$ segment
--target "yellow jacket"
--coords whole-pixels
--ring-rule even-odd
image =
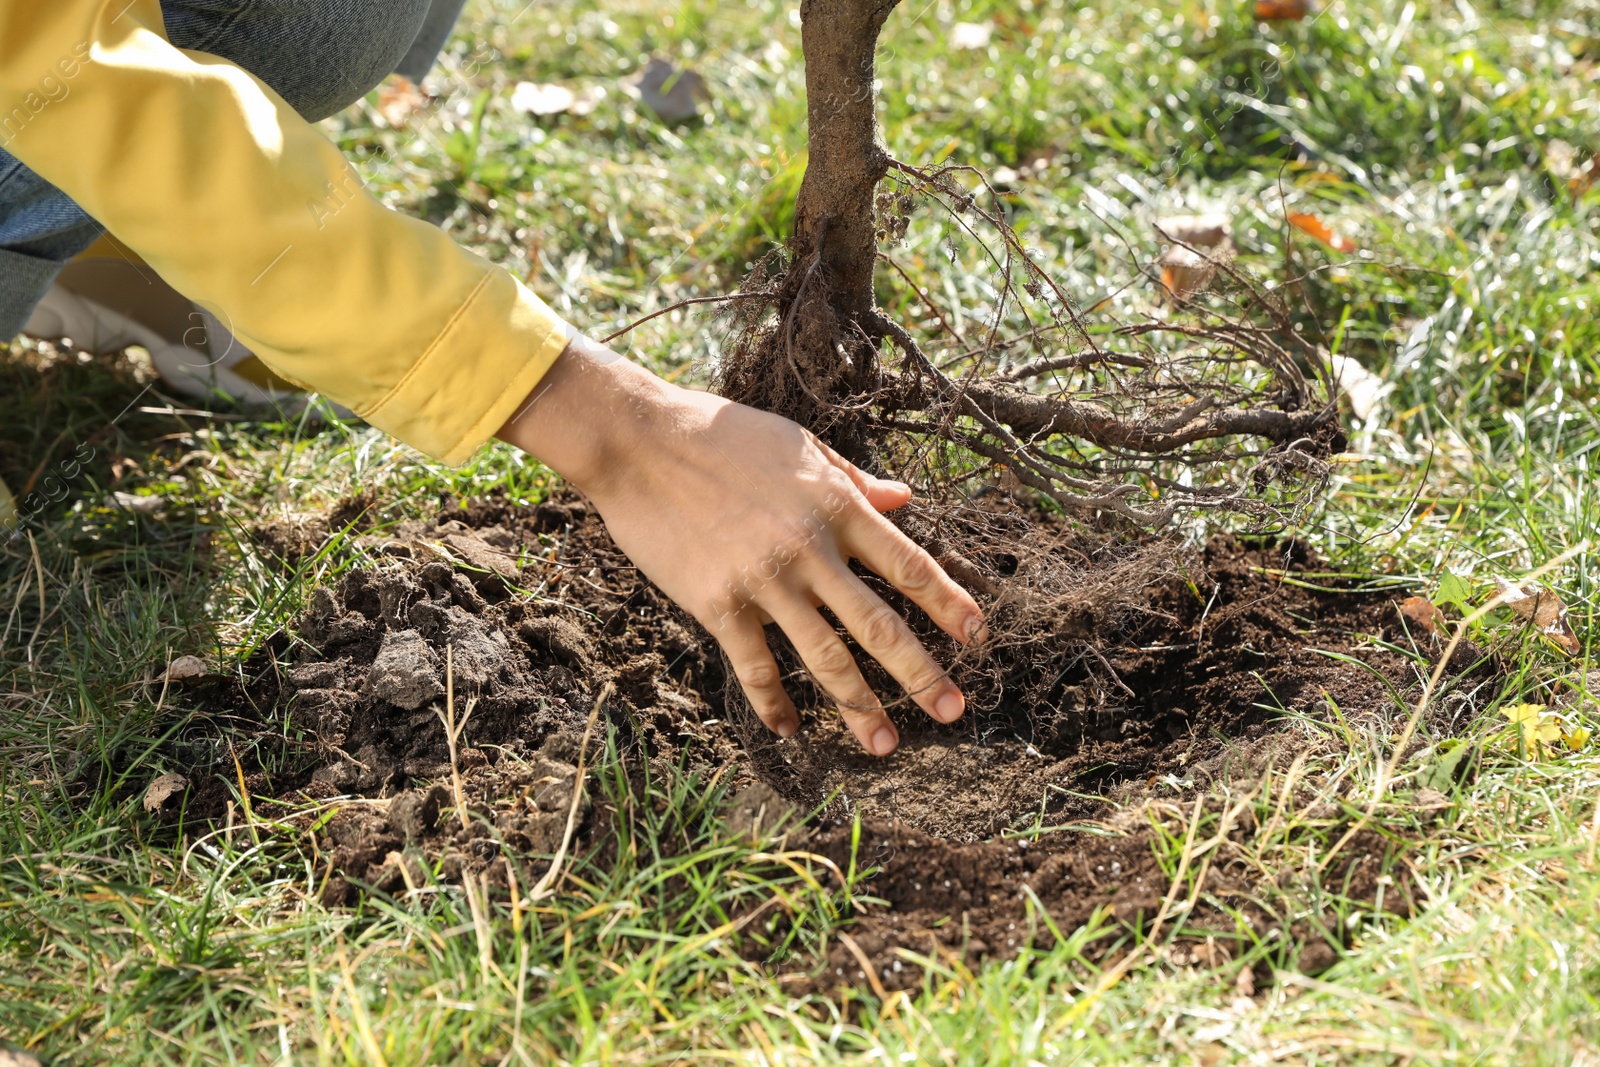
[[[389,433],[448,463],[462,463],[511,416],[567,343],[565,322],[507,272],[461,248],[436,227],[389,210],[370,195],[341,153],[262,82],[218,57],[176,49],[166,40],[159,0],[0,0],[0,146],[69,195],[177,289],[212,311],[280,375],[339,401]]]

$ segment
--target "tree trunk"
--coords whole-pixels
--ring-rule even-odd
[[[808,108],[809,161],[797,202],[793,252],[802,271],[820,251],[820,268],[832,303],[847,321],[860,321],[874,308],[873,277],[876,254],[874,192],[887,170],[888,158],[876,135],[875,47],[885,20],[900,0],[803,0],[801,11]]]

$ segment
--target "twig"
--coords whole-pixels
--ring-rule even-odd
[[[639,319],[600,340],[599,344],[607,344],[656,318],[684,307],[699,304],[750,299],[761,299],[772,300],[772,295],[765,293],[734,293],[723,295],[688,298],[662,308]]]

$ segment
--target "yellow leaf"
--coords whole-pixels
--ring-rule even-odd
[[[1579,751],[1588,742],[1592,732],[1586,728],[1579,727],[1563,734],[1563,739],[1571,752]]]
[[[1522,704],[1502,709],[1502,714],[1515,724],[1536,723],[1545,709],[1543,705],[1533,704]]]
[[[1523,704],[1502,709],[1502,713],[1517,730],[1522,751],[1527,757],[1543,759],[1547,754],[1547,747],[1561,740],[1564,735],[1559,717],[1539,704]]]

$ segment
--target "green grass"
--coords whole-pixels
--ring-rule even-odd
[[[1100,953],[1115,930],[1082,930],[1051,951],[970,972],[932,962],[920,997],[884,1004],[799,997],[735,949],[728,925],[758,908],[795,919],[765,950],[803,949],[838,930],[849,893],[725,830],[713,816],[719,787],[679,777],[647,779],[610,749],[600,765],[616,856],[578,863],[560,895],[517,914],[445,886],[353,910],[323,909],[301,824],[265,822],[240,801],[226,826],[164,829],[140,810],[140,791],[184,736],[251,742],[228,717],[172,704],[154,678],[172,655],[194,653],[227,670],[299,610],[310,588],[361,559],[344,545],[285,575],[264,564],[245,531],[256,522],[307,515],[367,488],[388,520],[430,513],[441,494],[543,495],[549,473],[502,447],[448,471],[364,427],[171,414],[137,361],[81,363],[20,343],[0,363],[0,475],[19,493],[52,496],[0,557],[0,1038],[54,1063],[1037,1062],[1600,1063],[1600,760],[1594,745],[1557,759],[1525,760],[1505,732],[1504,706],[1562,702],[1573,725],[1599,726],[1590,677],[1598,576],[1587,552],[1551,576],[1586,644],[1574,660],[1501,624],[1481,632],[1506,666],[1506,685],[1440,694],[1392,789],[1370,810],[1374,827],[1417,843],[1408,860],[1424,906],[1411,921],[1347,909],[1354,951],[1314,981],[1285,969],[1250,1002],[1235,999],[1236,965],[1209,972],[1152,943],[1145,964],[1111,982]],[[1307,23],[1256,26],[1247,5],[1217,0],[1088,5],[909,0],[890,20],[881,68],[886,141],[897,158],[1018,170],[1005,197],[1025,241],[1081,302],[1133,315],[1157,306],[1153,286],[1127,283],[1158,253],[1153,217],[1203,208],[1231,214],[1242,263],[1264,279],[1296,278],[1303,323],[1393,385],[1384,409],[1355,435],[1331,497],[1302,531],[1338,570],[1406,578],[1427,589],[1448,569],[1486,595],[1494,577],[1533,569],[1600,530],[1593,479],[1600,350],[1600,190],[1569,189],[1556,141],[1583,160],[1600,148],[1600,4],[1333,2]],[[516,271],[562,312],[599,335],[679,299],[728,291],[783,231],[805,154],[797,16],[770,0],[615,5],[475,0],[436,83],[440,103],[391,130],[372,99],[327,124],[380,194]],[[1308,756],[1233,797],[1257,815],[1238,855],[1314,898],[1333,829],[1317,802],[1336,798],[1363,813],[1409,709],[1385,717],[1297,723]],[[944,222],[924,212],[892,256],[969,324],[991,314],[995,293],[972,245],[946,255]],[[678,310],[627,335],[628,353],[662,372],[702,382],[728,337],[714,316]],[[653,52],[696,67],[717,94],[703,122],[664,126],[627,97],[618,82]],[[1441,812],[1418,811],[1411,794],[1450,729],[1482,747],[1482,766]],[[591,114],[534,121],[508,106],[519,79],[607,90]],[[1217,811],[1192,833],[1187,808],[1159,809],[1170,867],[1202,865]],[[1360,246],[1336,255],[1284,226],[1285,211],[1314,212]],[[886,276],[880,300],[930,338],[935,325],[913,295]],[[949,51],[951,24],[995,21],[988,50]],[[1262,939],[1245,956],[1272,968],[1285,949]],[[112,492],[158,498],[154,512],[115,506]]]

